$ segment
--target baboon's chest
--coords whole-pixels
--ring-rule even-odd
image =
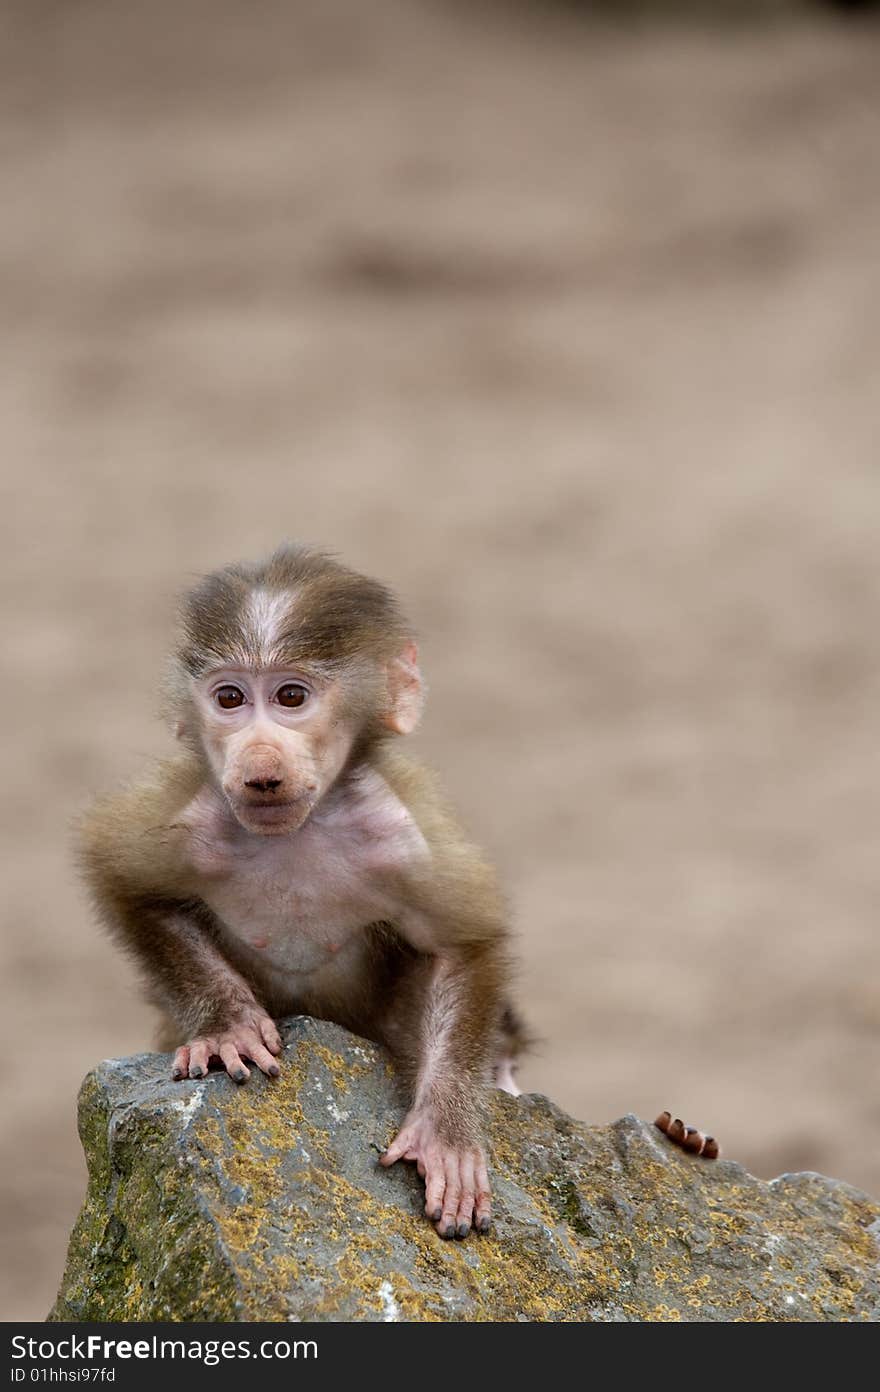
[[[365,925],[383,919],[399,923],[407,912],[407,870],[429,850],[410,814],[377,774],[376,781],[317,810],[301,829],[288,836],[262,836],[242,830],[221,805],[199,807],[192,819],[192,861],[200,880],[199,891],[225,932],[259,956],[265,964],[283,973],[308,974],[349,955]]]

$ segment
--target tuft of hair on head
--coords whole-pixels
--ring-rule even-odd
[[[238,659],[251,666],[312,661],[333,668],[365,653],[388,658],[400,649],[411,633],[392,592],[379,582],[349,569],[329,554],[289,542],[279,547],[267,561],[251,564],[229,564],[206,576],[185,595],[180,609],[181,637],[176,656],[190,676],[199,676],[218,663]],[[270,612],[274,621],[265,623]]]

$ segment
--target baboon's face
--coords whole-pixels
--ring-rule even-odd
[[[283,835],[299,828],[343,769],[357,732],[343,715],[340,682],[319,682],[295,668],[275,668],[256,671],[234,665],[215,670],[194,684],[194,695],[206,755],[237,820],[248,831],[264,835]]]

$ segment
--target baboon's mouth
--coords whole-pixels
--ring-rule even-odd
[[[233,809],[237,820],[248,830],[264,829],[269,830],[279,826],[285,829],[293,825],[298,826],[302,824],[311,808],[311,799],[307,796],[294,799],[289,799],[283,802],[248,802],[235,804]]]

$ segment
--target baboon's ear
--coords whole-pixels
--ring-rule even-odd
[[[415,643],[410,640],[399,654],[387,664],[387,682],[389,701],[388,707],[382,722],[395,733],[403,735],[411,733],[416,727],[420,719],[424,703],[424,688],[418,664],[418,651]]]

